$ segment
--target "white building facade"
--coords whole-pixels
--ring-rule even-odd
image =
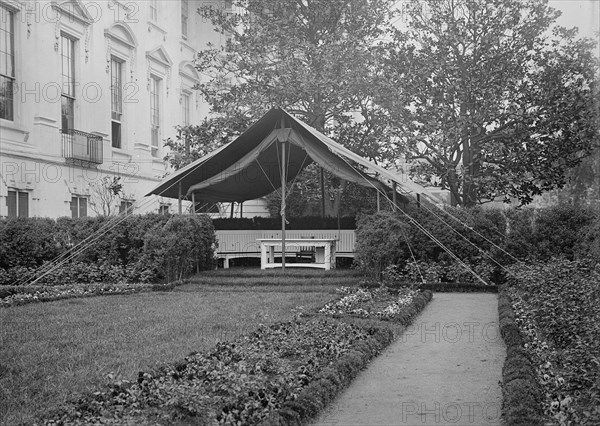
[[[114,211],[132,210],[137,213],[177,211],[177,201],[154,196],[143,198],[168,172],[163,141],[176,136],[176,125],[198,123],[208,112],[208,107],[193,88],[201,79],[193,65],[196,53],[209,43],[220,44],[224,36],[213,31],[211,23],[196,12],[203,2],[190,0],[142,1],[108,0],[96,1],[0,0],[0,217],[30,217],[93,216],[102,210],[98,189],[118,176],[124,189],[109,207]],[[211,2],[226,8],[227,2]]]

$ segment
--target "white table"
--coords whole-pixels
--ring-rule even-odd
[[[336,243],[337,239],[327,239],[323,238],[319,239],[293,238],[286,238],[286,258],[288,254],[294,254],[305,247],[315,247],[315,262],[290,263],[286,262],[286,267],[298,267],[321,268],[326,270],[335,269],[336,249]],[[282,267],[282,263],[275,263],[275,249],[278,248],[281,252],[282,244],[282,240],[278,238],[257,239],[260,245],[261,253],[261,269]]]

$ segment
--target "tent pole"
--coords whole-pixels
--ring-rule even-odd
[[[321,201],[321,217],[324,218],[325,216],[325,200],[324,179],[324,172],[322,167],[320,167],[320,181]]]
[[[396,211],[397,207],[397,184],[394,180],[392,183],[393,193],[393,208],[392,206],[393,211]]]
[[[192,192],[192,214],[196,214],[196,209],[195,194],[196,193]]]
[[[231,207],[230,218],[233,218],[234,216],[234,203],[236,202],[232,201],[231,203]]]
[[[182,193],[181,180],[178,185],[178,189],[179,193],[178,194],[178,214],[181,215],[182,215]]]
[[[377,190],[377,212],[380,212],[380,192],[381,191]]]
[[[282,230],[282,271],[285,271],[286,261],[285,263],[286,251],[285,245],[286,239],[286,176],[286,143],[282,141],[281,158],[281,165],[282,163],[281,172],[281,216],[282,220],[281,224]]]
[[[239,207],[240,205],[240,218],[244,217],[243,216],[243,201],[241,201]]]

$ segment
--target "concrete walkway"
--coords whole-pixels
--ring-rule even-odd
[[[433,299],[409,328],[362,372],[352,383],[323,413],[314,424],[323,425],[500,425],[500,412],[502,400],[500,387],[501,371],[506,353],[505,346],[499,332],[498,322],[497,295],[485,293],[435,293]]]

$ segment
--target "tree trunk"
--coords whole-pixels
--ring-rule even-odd
[[[476,205],[478,200],[477,187],[477,178],[479,174],[479,166],[480,156],[478,152],[478,143],[474,141],[472,125],[468,123],[462,125],[464,126],[461,132],[461,142],[463,150],[463,169],[464,173],[463,177],[462,188],[463,192],[462,197],[462,205],[466,207],[472,207]],[[462,104],[460,109],[462,119],[467,120],[470,115],[466,114],[470,111],[469,104]]]
[[[450,202],[452,206],[457,206],[458,204],[462,204],[461,196],[459,190],[459,184],[458,177],[456,171],[453,167],[449,167],[447,171],[447,180],[449,189],[451,194],[451,198]]]

